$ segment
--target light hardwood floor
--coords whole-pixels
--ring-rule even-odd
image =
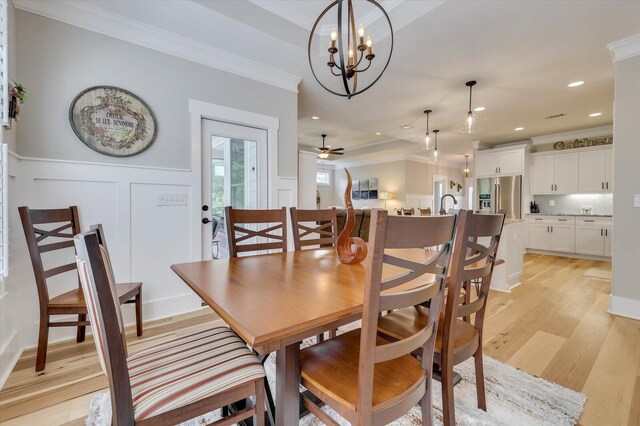
[[[590,267],[610,269],[611,263],[531,254],[526,254],[522,284],[509,293],[492,293],[489,301],[484,340],[485,353],[489,356],[587,395],[587,402],[580,425],[615,425],[640,426],[640,322],[607,314],[610,281],[586,277],[582,274]],[[68,342],[51,345],[46,370],[39,375],[34,372],[35,350],[25,352],[0,393],[0,423],[4,425],[42,425],[45,418],[47,425],[83,425],[92,394],[107,387],[106,379],[101,373],[91,339],[83,343]],[[197,312],[146,324],[144,338],[137,338],[132,328],[127,334],[131,354],[161,340],[209,326],[217,317],[207,309]]]

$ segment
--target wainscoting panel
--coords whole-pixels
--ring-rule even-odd
[[[199,299],[188,287],[169,267],[173,264],[191,261],[200,255],[192,252],[192,227],[200,224],[192,224],[193,195],[191,186],[182,185],[145,184],[131,183],[131,276],[133,281],[142,281],[144,298],[144,319],[154,319],[166,316],[167,302],[174,305],[170,310],[180,310],[184,312],[199,308]],[[158,206],[158,198],[163,194],[186,196],[186,205]]]

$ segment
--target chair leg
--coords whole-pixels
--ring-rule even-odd
[[[482,350],[482,346],[479,346],[474,356],[475,365],[476,381],[477,399],[479,408],[485,411],[487,410],[486,405],[486,399],[484,379],[483,364]]]
[[[422,424],[426,426],[432,426],[434,423],[433,415],[432,394],[432,385],[433,387],[432,373],[428,372],[426,380],[426,391],[421,401],[422,420]]]
[[[141,295],[142,289],[140,288],[138,293],[135,297],[135,301],[136,323],[136,332],[138,337],[142,336],[143,332],[142,308],[142,300]]]
[[[48,322],[48,316],[40,319],[39,334],[37,351],[36,366],[36,372],[44,370],[46,362],[46,358],[48,342],[48,333],[49,329]]]
[[[455,406],[453,385],[454,387],[453,378],[453,365],[442,365],[442,373],[441,382],[442,386],[443,422],[444,426],[455,426]]]
[[[261,426],[265,426],[265,388],[266,378],[255,382],[255,389],[256,395],[255,408],[256,414],[254,418],[254,425]]]
[[[85,325],[78,325],[77,332],[77,343],[85,341],[86,327]],[[86,314],[78,314],[78,321],[81,322],[86,321]]]

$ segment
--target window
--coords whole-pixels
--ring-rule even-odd
[[[330,172],[322,171],[318,171],[316,175],[316,183],[322,185],[330,185]]]
[[[7,15],[7,0],[0,0],[0,120],[2,125],[9,125],[8,109],[9,101],[9,91],[8,60],[8,47],[7,38],[8,40],[7,25],[8,18]]]

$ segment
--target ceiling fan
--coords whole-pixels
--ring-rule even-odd
[[[333,155],[343,155],[344,148],[337,148],[333,149],[329,146],[325,146],[325,139],[327,135],[326,134],[322,134],[322,147],[318,147],[313,149],[317,151],[318,151],[317,158],[324,159],[328,158],[330,154]]]

